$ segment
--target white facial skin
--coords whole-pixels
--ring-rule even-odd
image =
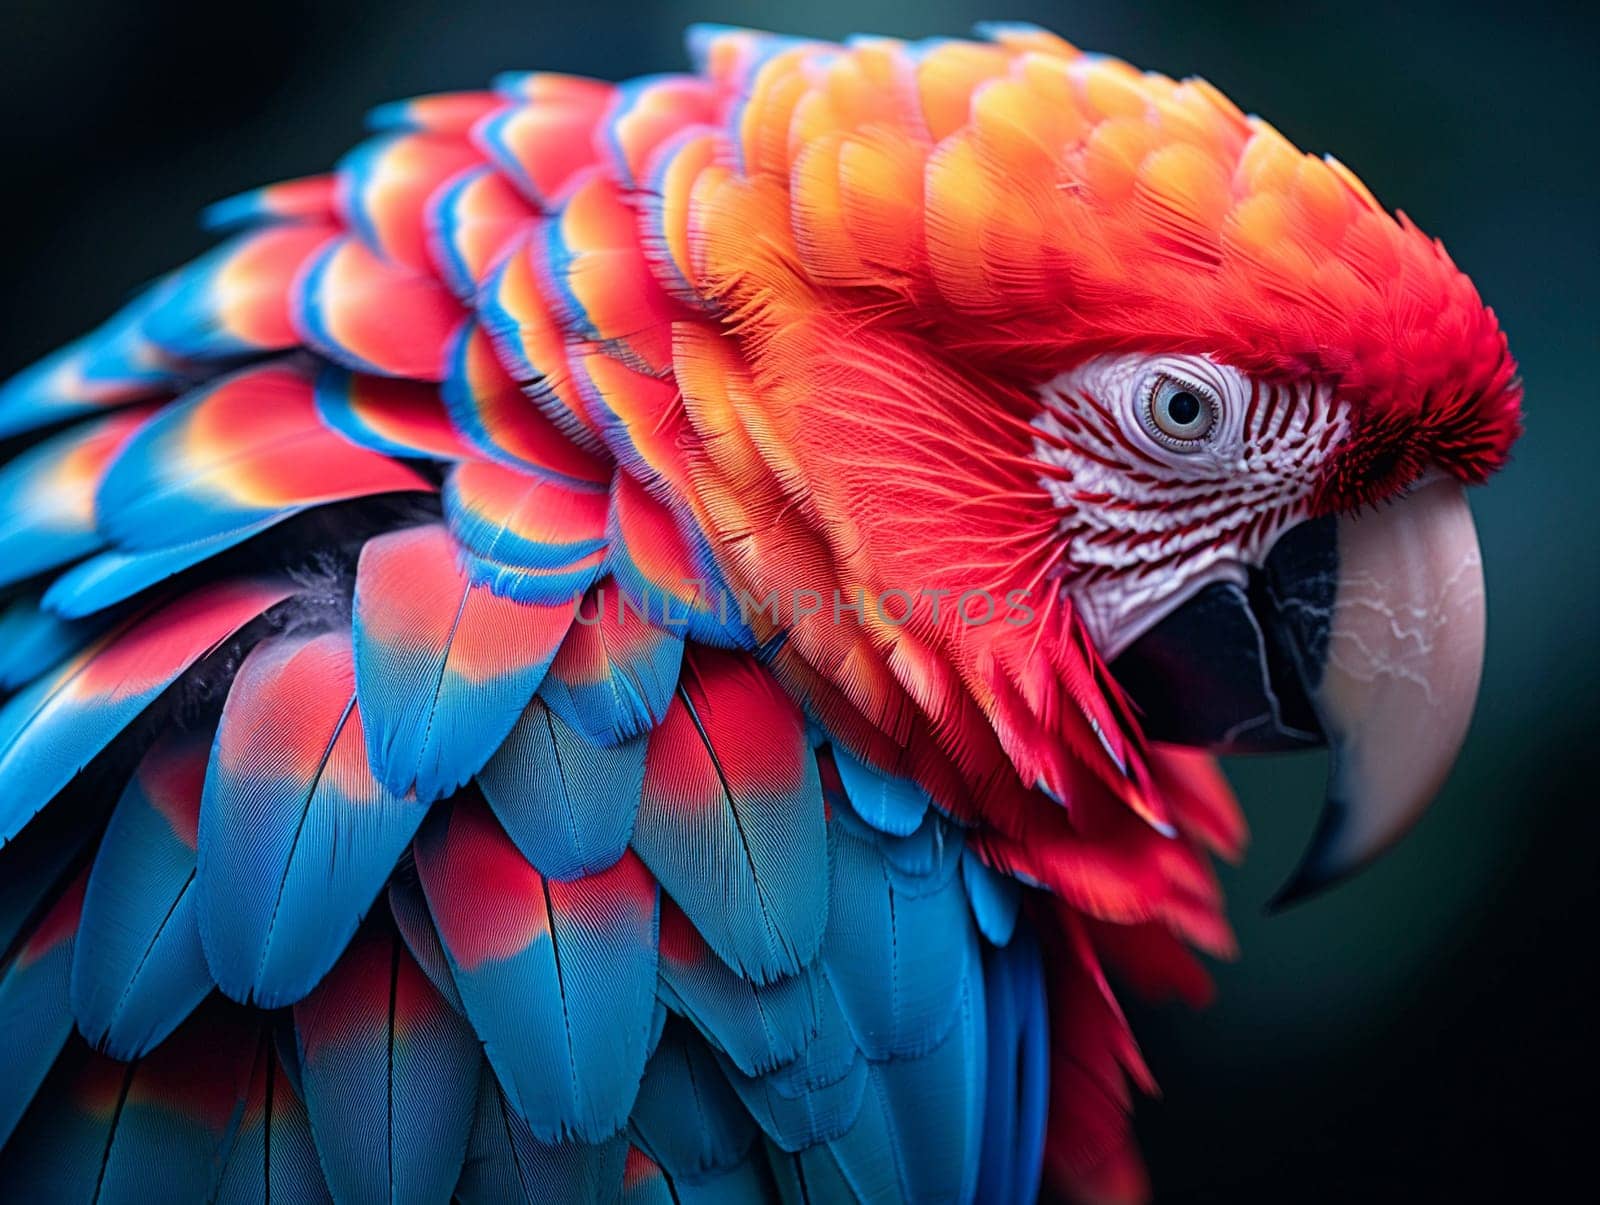
[[[1247,566],[1258,566],[1281,534],[1304,518],[1323,465],[1348,429],[1348,410],[1311,385],[1265,384],[1199,355],[1098,357],[1050,381],[1038,391],[1046,409],[1036,422],[1035,455],[1051,468],[1040,477],[1060,511],[1059,529],[1067,547],[1063,582],[1099,651],[1108,661],[1206,584],[1221,581],[1245,582]],[[1189,422],[1197,401],[1210,413]]]

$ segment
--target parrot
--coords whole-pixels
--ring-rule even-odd
[[[538,70],[376,108],[366,137],[328,172],[256,189],[204,211],[216,247],[142,290],[98,328],[0,386],[0,1198],[45,1202],[533,1202],[1140,1201],[1152,1192],[1129,1113],[1156,1086],[1119,1000],[1210,997],[1206,960],[1236,955],[1215,864],[1242,856],[1247,829],[1217,756],[1327,748],[1328,792],[1307,854],[1275,903],[1300,901],[1362,868],[1412,827],[1453,766],[1474,707],[1485,646],[1483,567],[1465,491],[1502,468],[1521,429],[1521,383],[1498,320],[1444,249],[1334,158],[1308,155],[1204,81],[1147,73],[1028,25],[994,24],[968,38],[820,40],[711,25],[690,30],[688,70],[613,82]]]

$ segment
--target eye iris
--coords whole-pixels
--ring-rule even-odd
[[[1197,421],[1202,411],[1202,403],[1193,393],[1186,390],[1180,390],[1170,395],[1167,404],[1168,417],[1176,426],[1188,427]]]
[[[1158,377],[1149,388],[1142,415],[1146,428],[1155,439],[1180,452],[1200,450],[1213,428],[1219,415],[1219,403],[1211,391],[1184,381],[1166,377]]]

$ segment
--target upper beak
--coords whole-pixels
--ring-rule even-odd
[[[1484,588],[1476,534],[1462,487],[1439,479],[1376,512],[1310,521],[1282,536],[1246,592],[1231,584],[1210,586],[1138,639],[1112,668],[1142,710],[1148,736],[1231,752],[1253,752],[1326,743],[1331,749],[1327,797],[1310,849],[1271,907],[1279,908],[1306,897],[1367,865],[1411,828],[1441,786],[1461,747],[1477,695],[1485,640]]]

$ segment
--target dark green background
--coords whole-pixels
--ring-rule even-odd
[[[1247,866],[1225,874],[1244,957],[1218,970],[1219,1002],[1203,1014],[1136,1006],[1136,1023],[1166,1096],[1138,1114],[1162,1200],[1498,1199],[1548,1193],[1587,1159],[1594,1133],[1595,1035],[1589,971],[1595,955],[1596,839],[1595,775],[1600,408],[1596,379],[1596,47],[1592,20],[1576,5],[1364,7],[1352,4],[1012,3],[997,11],[950,0],[912,5],[853,0],[794,5],[687,0],[642,8],[486,0],[151,0],[7,0],[0,35],[5,321],[0,324],[0,376],[65,340],[113,308],[131,288],[203,248],[192,216],[201,204],[255,184],[323,168],[356,138],[368,104],[434,89],[476,86],[501,67],[544,67],[614,77],[679,66],[681,26],[705,18],[822,35],[963,33],[975,18],[1035,19],[1080,43],[1171,74],[1201,74],[1308,149],[1329,150],[1446,244],[1500,314],[1527,382],[1528,431],[1509,470],[1475,497],[1490,586],[1490,645],[1483,697],[1465,756],[1430,817],[1386,862],[1335,893],[1274,920],[1259,911],[1311,826],[1323,768],[1317,757],[1233,766],[1256,835]]]

